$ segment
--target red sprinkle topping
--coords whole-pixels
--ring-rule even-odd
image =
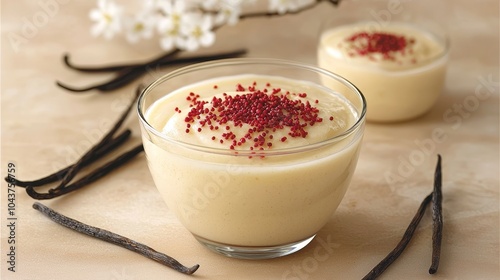
[[[236,90],[236,91],[241,92],[245,91],[245,88],[240,84],[238,84]]]
[[[374,53],[378,53],[382,54],[384,59],[390,60],[394,60],[393,52],[400,52],[404,54],[404,50],[406,49],[408,45],[414,43],[414,39],[408,39],[404,36],[399,36],[391,33],[375,32],[370,33],[368,32],[359,32],[346,39],[346,41],[352,43],[355,53],[349,53],[350,56],[354,56],[356,54],[362,56],[368,56]]]
[[[300,137],[304,138],[308,135],[307,127],[323,121],[319,116],[319,110],[308,101],[303,99],[307,97],[307,93],[298,93],[282,92],[280,88],[275,88],[269,93],[256,88],[255,81],[251,86],[245,87],[240,84],[236,84],[236,89],[239,93],[233,96],[224,93],[221,97],[213,97],[210,101],[198,100],[200,95],[191,92],[188,99],[190,110],[184,119],[186,123],[186,133],[190,132],[189,128],[194,124],[198,125],[197,131],[201,132],[204,126],[215,132],[220,126],[224,128],[219,135],[211,137],[212,141],[218,139],[221,144],[225,143],[231,150],[246,143],[251,150],[255,149],[260,150],[273,147],[273,132],[284,129],[289,137]],[[242,127],[247,124],[250,128],[242,135],[236,135],[230,127]],[[278,140],[285,142],[288,138],[284,136]],[[291,96],[300,96],[298,100],[290,99]],[[313,105],[319,100],[312,100]],[[180,111],[177,107],[174,111]],[[267,87],[271,85],[266,82]]]

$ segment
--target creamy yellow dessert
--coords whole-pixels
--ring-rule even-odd
[[[362,126],[350,134],[346,132],[361,118],[345,98],[321,86],[312,83],[273,76],[255,75],[238,75],[204,81],[181,88],[164,96],[151,105],[145,115],[146,121],[156,130],[156,134],[143,133],[143,140],[150,169],[156,185],[170,209],[193,235],[207,241],[234,246],[273,246],[298,242],[314,236],[319,229],[324,226],[343,198],[356,164],[362,133]]]
[[[325,31],[321,36],[318,52],[318,66],[343,76],[357,86],[366,97],[369,109],[367,115],[367,120],[383,122],[408,120],[421,115],[431,108],[441,93],[445,78],[447,58],[447,47],[445,41],[424,30],[405,24],[394,24],[383,26],[377,31],[366,31],[368,25],[360,23],[335,28]]]

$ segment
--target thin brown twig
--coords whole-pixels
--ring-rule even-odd
[[[240,16],[240,20],[252,18],[263,17],[279,17],[287,15],[295,15],[311,9],[323,2],[329,2],[337,6],[340,1],[324,0],[316,0],[316,1],[304,6],[303,6],[296,10],[287,11],[287,12],[283,14],[276,12],[255,12],[251,13],[243,14]]]

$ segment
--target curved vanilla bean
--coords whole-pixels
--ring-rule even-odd
[[[74,93],[87,92],[87,91],[96,90],[103,92],[111,91],[122,87],[134,81],[139,77],[144,74],[147,70],[146,68],[142,68],[136,67],[138,68],[131,68],[123,70],[119,75],[112,79],[106,82],[86,87],[82,88],[77,88],[66,85],[56,80],[56,84],[60,87]]]
[[[142,85],[137,87],[134,98],[115,124],[101,140],[88,151],[74,164],[64,171],[65,173],[61,181],[56,187],[51,189],[46,193],[40,193],[33,189],[37,186],[31,185],[26,187],[27,194],[33,198],[38,199],[49,199],[57,197],[78,189],[97,180],[123,164],[139,153],[143,151],[142,144],[129,151],[121,155],[115,159],[94,171],[72,184],[68,185],[82,168],[90,161],[94,161],[103,156],[98,156],[101,151],[113,141],[113,136],[121,126],[130,112],[132,108],[136,103],[135,102],[143,87]]]
[[[126,65],[118,65],[99,67],[82,67],[76,66],[70,63],[69,62],[69,55],[65,53],[64,60],[65,64],[71,69],[80,71],[85,72],[111,72],[129,69],[134,68],[144,68],[151,67],[157,64],[162,61],[169,60],[179,54],[181,51],[176,49],[166,53],[162,54],[159,56],[143,63],[139,63]]]
[[[114,78],[106,82],[99,84],[83,88],[77,88],[71,87],[60,82],[56,82],[58,86],[72,92],[84,92],[92,90],[98,90],[104,92],[111,91],[122,87],[134,81],[148,71],[155,68],[178,64],[200,62],[217,59],[220,59],[240,56],[246,53],[246,49],[240,49],[235,51],[220,54],[200,56],[179,58],[159,61],[155,64],[149,64],[135,66],[131,65],[129,68],[125,68]],[[77,70],[88,69],[83,72],[100,72],[98,71],[93,71],[100,68],[72,68]],[[123,66],[113,66],[105,67],[102,69],[110,69],[122,67],[129,67],[125,65]]]
[[[247,49],[239,49],[232,51],[218,54],[210,55],[205,55],[190,57],[182,57],[170,60],[168,55],[165,59],[159,61],[155,64],[139,64],[141,63],[133,64],[114,65],[108,66],[102,66],[90,67],[78,66],[69,62],[69,54],[65,54],[64,59],[65,64],[70,68],[81,72],[98,73],[104,72],[108,72],[121,71],[130,68],[144,67],[144,68],[148,67],[153,68],[179,64],[199,62],[212,60],[219,59],[235,57],[243,55],[247,53]]]
[[[95,67],[89,66],[78,66],[74,64],[70,61],[70,54],[66,53],[68,54],[64,54],[63,59],[64,64],[69,68],[75,70],[82,72],[97,73],[111,72],[120,71],[126,69],[142,66],[145,65],[140,63],[132,64],[113,65],[107,66],[99,66]]]
[[[59,82],[56,82],[57,85],[69,91],[76,92],[83,92],[95,89],[105,92],[119,88],[133,81],[149,69],[150,69],[160,62],[175,56],[181,51],[176,49],[160,56],[143,64],[133,67],[128,67],[122,68],[122,72],[116,77],[107,82],[83,88],[74,88],[63,84]],[[104,68],[117,68],[123,66],[110,66]],[[92,72],[90,68],[81,68],[88,72]],[[72,67],[72,69],[79,70]]]
[[[30,181],[23,181],[12,178],[6,177],[5,180],[16,185],[20,187],[37,187],[52,183],[62,179],[74,165],[73,164],[54,173],[42,178],[36,180]],[[114,150],[125,142],[129,138],[131,134],[131,130],[127,129],[115,138],[99,149],[87,160],[82,162],[81,167],[84,167],[92,163]]]
[[[121,166],[133,158],[144,150],[142,144],[141,144],[124,153],[100,167],[90,173],[74,183],[69,185],[65,185],[62,187],[51,189],[46,193],[39,193],[31,186],[26,187],[26,191],[29,196],[35,199],[39,200],[43,200],[55,198],[79,189],[103,177],[112,171]]]
[[[391,252],[376,266],[364,277],[361,279],[366,280],[371,280],[375,279],[381,275],[401,254],[408,245],[416,230],[425,212],[427,207],[432,199],[432,193],[425,197],[408,227],[405,232],[401,240]]]
[[[97,150],[101,149],[105,145],[111,140],[116,131],[120,128],[130,112],[135,103],[136,100],[142,90],[142,85],[136,89],[134,97],[126,109],[122,114],[118,120],[106,135],[102,138],[100,142],[98,143],[83,155],[68,171],[57,188],[61,188],[71,181],[80,169],[83,163],[93,157]]]
[[[174,56],[180,52],[180,50],[176,50],[163,55],[156,59],[143,64],[120,65],[99,67],[78,67],[69,63],[68,55],[65,56],[65,62],[73,69],[84,72],[104,72],[118,70],[120,71],[117,76],[108,81],[98,84],[81,88],[76,88],[62,83],[58,81],[55,83],[59,86],[73,93],[86,92],[92,90],[98,90],[102,92],[108,92],[122,87],[134,81],[148,71],[160,67],[185,63],[201,62],[210,60],[241,56],[246,53],[246,49],[237,49],[239,50],[213,55],[206,55],[190,57],[186,57],[171,59]]]
[[[101,240],[109,243],[114,244],[140,254],[155,261],[182,273],[190,275],[194,273],[199,267],[198,263],[190,268],[183,265],[175,259],[165,254],[159,252],[148,246],[112,232],[80,222],[76,220],[63,215],[38,202],[34,202],[33,208],[39,211],[49,218],[53,221],[63,226],[81,233]]]
[[[441,157],[439,154],[435,173],[434,186],[432,198],[433,235],[432,236],[433,243],[432,257],[432,261],[431,265],[429,269],[429,273],[432,274],[436,273],[438,269],[440,258],[443,225],[442,204],[442,180],[441,161]]]

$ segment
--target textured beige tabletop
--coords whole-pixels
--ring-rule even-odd
[[[278,259],[258,261],[230,259],[213,253],[202,247],[180,224],[162,201],[152,181],[143,154],[107,177],[77,192],[43,203],[64,214],[84,222],[122,234],[173,256],[186,265],[201,264],[193,279],[361,279],[399,240],[423,198],[431,191],[437,152],[443,155],[444,235],[440,268],[436,275],[428,275],[431,253],[432,218],[428,210],[409,247],[380,279],[500,279],[499,234],[499,2],[495,0],[464,1],[450,0],[434,7],[433,1],[360,1],[350,0],[335,8],[325,3],[304,13],[277,18],[260,18],[241,21],[238,25],[219,29],[215,46],[202,51],[207,53],[247,47],[249,57],[275,57],[315,64],[317,39],[321,21],[332,17],[359,14],[369,19],[383,21],[391,20],[388,5],[402,5],[401,16],[435,16],[448,28],[452,46],[445,90],[432,111],[417,120],[395,124],[367,124],[359,162],[350,187],[339,208],[313,242],[300,252]],[[1,94],[1,175],[6,177],[9,163],[14,163],[17,178],[27,180],[39,178],[73,162],[106,131],[127,103],[139,81],[148,82],[172,68],[154,71],[135,83],[117,91],[102,94],[95,92],[73,94],[55,86],[56,79],[77,86],[84,86],[111,77],[107,75],[84,74],[69,70],[62,63],[63,53],[70,53],[75,63],[94,65],[128,61],[142,61],[162,52],[155,41],[129,45],[121,37],[108,41],[90,36],[89,10],[95,6],[95,1],[48,0],[24,1],[2,1]],[[16,188],[15,213],[15,229],[9,229],[7,183],[1,182],[1,279],[108,279],[121,280],[144,279],[186,279],[190,278],[122,248],[85,236],[55,224],[32,208],[33,200],[20,188]],[[134,131],[128,147],[140,143],[138,122],[135,115],[124,124]],[[15,263],[9,263],[10,243],[15,239]],[[49,1],[58,7],[49,14],[41,7]],[[444,134],[441,142],[432,140],[435,132]],[[400,175],[398,182],[388,182],[387,176]],[[314,254],[319,250],[325,250],[327,257]],[[15,272],[7,270],[14,265]]]

